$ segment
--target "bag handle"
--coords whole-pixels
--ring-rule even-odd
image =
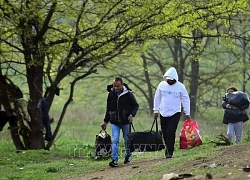
[[[107,134],[107,131],[102,129],[103,130],[100,130],[99,134],[100,133],[105,132],[103,133]]]
[[[131,121],[131,126],[134,132],[135,132],[135,129],[133,123]]]
[[[190,123],[193,121],[189,118],[185,119],[185,120],[183,124],[183,128],[185,128],[185,126],[190,125]]]
[[[156,124],[156,132],[158,132],[158,126],[157,119],[155,118],[152,125],[150,132],[154,129],[153,128],[154,124]]]
[[[156,132],[158,132],[158,124],[157,119],[154,119],[153,124],[152,124],[150,132],[153,130],[154,124],[156,124]],[[135,133],[135,129],[133,123],[131,121],[131,126]]]

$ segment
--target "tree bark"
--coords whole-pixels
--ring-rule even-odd
[[[199,66],[199,61],[194,59],[191,62],[191,78],[190,83],[191,81],[190,86],[190,112],[192,117],[195,118],[196,110],[197,98],[198,86],[198,82]]]
[[[15,146],[17,151],[22,150],[26,149],[25,148],[20,138],[19,133],[19,128],[17,122],[18,121],[17,117],[16,117],[12,115],[14,111],[14,110],[11,106],[11,95],[8,89],[8,84],[6,80],[6,77],[2,75],[2,72],[0,68],[0,84],[1,88],[0,95],[0,105],[2,104],[4,108],[7,113],[11,118],[9,121],[10,128],[10,132],[12,137],[12,140]]]
[[[28,110],[31,120],[31,125],[30,144],[30,148],[33,149],[42,149],[45,147],[43,137],[43,130],[44,128],[42,118],[40,111],[37,107],[39,100],[42,96],[43,78],[43,66],[28,66],[27,69],[27,76],[29,88],[30,95],[28,105]]]
[[[184,82],[184,78],[185,64],[185,60],[186,60],[183,56],[183,52],[182,47],[183,49],[182,44],[182,40],[180,39],[179,38],[177,42],[179,49],[178,47],[179,55],[179,81],[183,83]]]
[[[153,112],[153,101],[154,97],[153,96],[153,91],[149,75],[148,70],[148,68],[146,58],[143,54],[141,57],[143,61],[144,74],[148,90],[148,95],[147,100],[149,107],[149,112],[152,116]]]
[[[190,88],[190,113],[193,118],[195,118],[196,110],[197,99],[198,85],[199,65],[199,61],[198,56],[200,55],[199,53],[199,49],[197,45],[198,41],[197,43],[198,40],[194,39],[193,44],[193,54],[191,62],[191,71]]]
[[[243,76],[242,89],[243,92],[246,92],[246,88],[247,80],[246,75],[247,77],[247,68],[246,53],[246,49],[247,43],[245,35],[242,43],[243,45],[243,54],[242,58],[243,68],[242,72]]]
[[[174,48],[172,49],[171,45],[167,40],[168,45],[173,57],[173,65],[177,70],[180,83],[181,82],[185,81],[184,80],[184,74],[185,60],[187,60],[183,57],[183,53],[182,40],[180,39],[174,38]]]

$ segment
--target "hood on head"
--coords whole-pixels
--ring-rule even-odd
[[[172,79],[170,80],[176,79],[174,80],[178,81],[178,75],[176,69],[173,67],[172,67],[168,69],[164,75],[163,78],[166,82],[167,79]]]

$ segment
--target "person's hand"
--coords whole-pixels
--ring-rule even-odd
[[[101,125],[102,130],[106,130],[107,126],[107,123],[105,122],[104,121]]]
[[[229,106],[229,109],[239,109],[237,107],[229,104],[228,108]]]
[[[186,115],[186,119],[191,119],[191,116],[190,115]]]
[[[128,118],[129,123],[132,123],[133,119],[133,116],[131,114]]]
[[[157,119],[158,117],[158,113],[154,113],[154,119]]]

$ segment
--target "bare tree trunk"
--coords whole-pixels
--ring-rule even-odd
[[[30,96],[28,104],[28,110],[31,120],[31,125],[30,144],[30,148],[33,149],[42,149],[45,147],[43,137],[43,130],[44,128],[40,111],[37,107],[39,100],[42,96],[43,70],[42,66],[38,66],[34,67],[30,66],[32,67],[27,67],[27,76],[29,88]]]
[[[182,47],[182,43],[181,39],[178,39],[178,45],[179,49],[178,47],[179,55],[179,70],[178,68],[179,72],[179,80],[180,82],[184,82],[184,76],[185,64],[185,60],[186,60],[183,56]]]
[[[18,119],[14,116],[12,115],[14,110],[11,106],[11,104],[9,103],[13,102],[9,99],[11,98],[9,93],[12,93],[8,91],[8,84],[6,80],[6,77],[2,75],[2,72],[0,68],[0,84],[1,88],[0,95],[0,100],[1,100],[0,104],[3,104],[5,110],[10,117],[11,115],[11,119],[9,122],[12,139],[17,151],[22,150],[26,149],[25,148],[20,138],[19,133],[19,128],[17,123]]]
[[[180,83],[181,82],[185,81],[184,80],[184,72],[185,62],[186,58],[183,57],[183,53],[182,40],[180,39],[174,38],[174,48],[172,48],[171,43],[170,45],[169,41],[165,41],[168,43],[168,46],[172,54],[173,58],[173,65],[177,70]]]
[[[195,117],[196,111],[197,98],[198,88],[198,84],[199,66],[199,60],[198,58],[200,54],[200,50],[197,44],[200,43],[201,39],[194,39],[193,44],[193,59],[191,61],[191,71],[190,88],[190,112],[192,117]]]
[[[45,55],[39,51],[38,44],[31,44],[35,42],[28,40],[23,43],[24,44],[25,54],[27,80],[29,88],[29,94],[28,111],[31,120],[30,125],[31,130],[30,135],[30,149],[44,149],[45,146],[43,136],[44,124],[42,119],[42,115],[40,111],[37,107],[39,101],[43,94],[43,71],[44,61]],[[36,64],[36,67],[28,64],[32,63]]]
[[[171,50],[173,58],[173,65],[178,71],[179,64],[179,60],[178,62],[179,56],[178,57],[179,50],[180,46],[179,48],[180,43],[179,45],[179,39],[174,38],[174,48],[172,49]],[[179,76],[179,71],[178,74]]]
[[[141,57],[143,61],[144,74],[148,90],[148,95],[147,100],[149,107],[149,111],[152,116],[153,113],[153,99],[154,99],[153,95],[153,91],[149,75],[148,70],[148,68],[146,58],[143,54]]]
[[[197,98],[198,86],[198,82],[199,66],[199,61],[195,59],[194,58],[191,62],[191,78],[190,83],[191,81],[190,86],[190,112],[192,117],[195,117],[196,111]]]
[[[182,52],[182,43],[181,39],[179,39],[175,38],[174,41],[174,55],[173,53],[174,61],[174,66],[177,68],[179,80],[181,82],[183,82],[184,78],[184,69],[185,59],[183,59]]]
[[[243,64],[243,70],[242,74],[243,72],[243,76],[242,91],[245,92],[246,92],[246,86],[247,80],[246,76],[247,74],[247,70],[246,55],[246,47],[247,45],[246,38],[244,35],[243,44],[243,58],[242,56],[243,60],[242,58]]]

